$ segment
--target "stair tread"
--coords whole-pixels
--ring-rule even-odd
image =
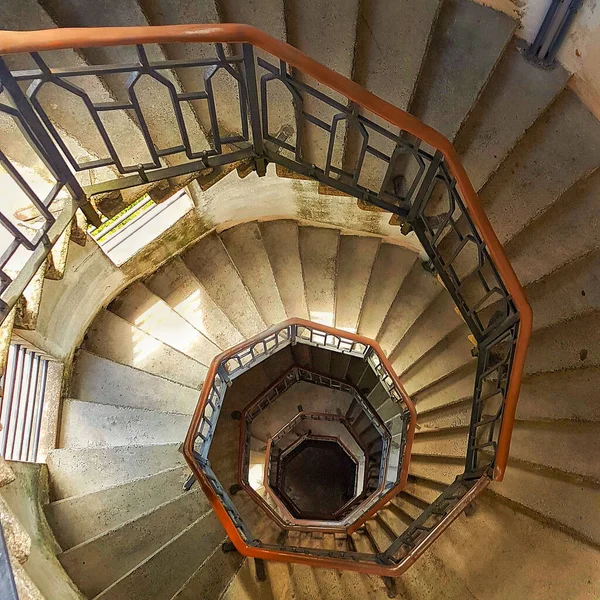
[[[202,364],[208,366],[220,349],[166,303],[152,292],[142,282],[136,282],[131,285],[114,300],[109,304],[108,309],[130,323],[146,333]]]
[[[168,303],[173,309],[222,350],[226,349],[243,341],[243,337],[207,292],[204,287],[178,256],[153,274],[144,282],[148,289]]]
[[[198,390],[129,366],[121,364],[80,349],[75,358],[70,390],[71,396],[83,401],[102,403],[118,406],[124,406],[184,414],[192,414],[198,399]]]
[[[178,451],[179,444],[167,444],[163,445],[135,446],[119,446],[107,448],[75,448],[55,449],[49,453],[47,463],[51,476],[50,485],[51,499],[58,500],[87,493],[94,492],[122,484],[134,479],[155,474],[160,471],[184,464],[184,458]]]
[[[202,239],[194,246],[182,255],[183,262],[198,279],[217,306],[226,314],[229,319],[245,338],[255,335],[266,328],[265,324],[219,237],[214,234],[210,234]]]
[[[229,255],[251,295],[264,322],[269,326],[286,320],[286,313],[284,307],[267,253],[264,245],[259,227],[255,222],[249,222],[221,232],[220,236]]]
[[[279,220],[259,223],[263,241],[274,275],[279,292],[288,317],[309,318],[299,247],[299,235],[298,226],[294,221]]]
[[[331,326],[335,323],[336,296],[335,289],[340,235],[339,230],[304,226],[299,228],[300,254],[304,276],[304,280],[308,307],[311,321]]]
[[[335,323],[336,328],[353,332],[357,330],[360,313],[363,301],[369,281],[373,265],[381,242],[379,238],[357,236],[341,235],[340,240],[336,290],[337,302],[336,306]]]
[[[209,511],[178,534],[97,596],[97,600],[145,600],[150,597],[156,600],[169,600],[182,586],[212,552],[224,540],[224,533],[221,525],[213,511]]]
[[[191,416],[132,407],[126,407],[67,398],[63,402],[63,411],[61,427],[61,447],[66,448],[103,447],[176,443],[183,440],[189,426]]]
[[[70,497],[47,504],[45,510],[46,517],[63,551],[82,543],[102,533],[112,529],[149,510],[181,494],[183,484],[187,476],[188,467],[181,465],[105,489]],[[86,518],[90,514],[94,514],[94,519]]]
[[[505,15],[492,9],[467,0],[452,0],[443,4],[434,32],[430,49],[427,55],[411,107],[411,113],[450,139],[454,137],[485,84],[515,30],[516,22]]]
[[[60,562],[81,591],[89,597],[95,597],[158,549],[207,512],[209,504],[200,490],[183,493],[147,511],[116,527],[78,545],[58,555]],[[119,560],[107,562],[105,557],[112,553],[118,553]]]
[[[532,62],[526,60],[517,38],[513,38],[497,66],[477,103],[457,137],[455,145],[475,189],[480,189],[488,178],[498,167],[529,127],[542,113],[566,84],[569,77],[568,71],[558,64],[553,70],[543,70]]]
[[[364,298],[359,321],[358,333],[372,339],[377,339],[382,326],[403,282],[413,267],[417,258],[416,254],[404,248],[390,244],[382,244],[374,263],[368,287]]]
[[[146,333],[110,311],[101,309],[88,330],[83,348],[110,360],[146,371],[150,373],[176,382],[186,386],[199,389],[202,384],[207,368],[198,362]]]
[[[505,243],[521,230],[529,222],[551,206],[568,188],[600,165],[600,123],[567,87],[558,97],[546,113],[533,125],[481,191],[480,198],[490,221],[500,241]],[[578,149],[577,159],[573,160],[572,153],[574,147]]]

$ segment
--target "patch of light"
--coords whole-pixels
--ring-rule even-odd
[[[355,327],[348,327],[338,326],[337,328],[343,331],[345,331],[351,333],[355,333],[357,332],[357,328]]]
[[[185,298],[175,305],[175,310],[182,315],[188,315],[191,319],[193,316],[193,322],[191,321],[194,325],[202,327],[206,325],[206,316],[203,310],[203,305],[201,295],[201,291],[197,289]]]
[[[132,329],[133,365],[137,367],[143,367],[147,358],[151,355],[160,347],[161,343],[160,341],[151,337],[136,329]]]
[[[250,466],[249,471],[248,478],[249,484],[253,489],[257,490],[263,487],[264,473],[264,463],[260,462],[262,463],[257,463]]]
[[[335,322],[334,315],[331,311],[321,312],[323,311],[310,311],[310,317],[312,321],[325,325],[333,327]]]

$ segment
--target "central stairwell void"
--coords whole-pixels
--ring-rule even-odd
[[[524,203],[520,192],[536,187],[535,171],[556,139],[576,126],[600,134],[600,127],[564,86],[566,78],[559,69],[544,79],[529,65],[521,66],[512,19],[470,1],[418,2],[419,23],[428,23],[415,65],[403,64],[407,79],[395,93],[420,119],[367,91],[369,81],[384,96],[379,73],[358,57],[352,81],[288,44],[246,24],[169,25],[163,12],[145,9],[144,16],[161,27],[87,27],[86,19],[49,0],[48,11],[64,28],[0,32],[1,122],[7,134],[1,157],[6,177],[23,201],[1,221],[6,247],[0,261],[0,312],[9,331],[66,362],[58,444],[48,455],[49,499],[44,512],[56,539],[56,558],[43,565],[61,585],[61,599],[125,600],[268,597],[264,578],[277,578],[278,597],[363,597],[400,596],[413,579],[433,597],[470,597],[469,585],[447,573],[445,563],[485,551],[503,528],[519,539],[556,540],[557,531],[596,543],[599,534],[580,525],[597,489],[598,469],[557,448],[570,432],[591,441],[597,416],[574,414],[560,397],[574,384],[584,397],[599,375],[587,369],[585,383],[573,374],[572,333],[563,322],[571,309],[593,329],[598,317],[581,306],[587,264],[597,264],[597,236],[583,227],[566,261],[546,240],[592,201],[600,148],[590,141],[579,166],[570,161],[551,182],[561,215],[554,214],[545,190]],[[178,222],[133,256],[112,257],[81,246],[69,251],[71,241],[118,228],[143,205],[157,210],[183,195],[190,201]],[[454,84],[455,102],[445,84],[448,71],[471,50],[471,28],[465,50],[455,29],[483,21],[494,34],[476,59],[482,63]],[[530,288],[543,322],[532,341],[532,311],[509,257]],[[525,98],[510,127],[501,128],[495,98],[503,96],[505,107]],[[308,28],[296,11],[289,11],[289,37],[302,41]],[[568,287],[578,300],[562,302],[557,282],[576,258]],[[501,544],[487,555],[485,571],[494,573],[494,557],[520,551]],[[517,420],[517,403],[523,382],[527,419]],[[560,507],[561,492],[574,499],[576,517]],[[475,515],[465,536],[463,514]],[[271,185],[268,200],[258,196]]]

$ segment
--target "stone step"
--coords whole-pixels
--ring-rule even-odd
[[[223,600],[253,600],[267,594],[274,600],[283,600],[293,597],[298,600],[307,600],[322,597],[325,592],[333,598],[344,598],[348,600],[360,600],[366,598],[377,600],[383,600],[388,598],[385,586],[380,578],[368,577],[349,571],[341,571],[330,569],[316,569],[305,565],[272,561],[265,561],[268,584],[257,581],[253,560],[246,560],[228,588],[224,591]]]
[[[399,2],[370,2],[361,6],[358,22],[353,79],[368,90],[399,108],[407,110],[430,42],[430,37],[442,3],[438,0],[403,0]],[[368,153],[363,158],[359,184],[378,192],[386,175],[387,163]],[[345,168],[349,173],[355,170],[360,154],[363,138],[354,127],[348,131],[344,161]],[[394,149],[394,142],[368,128],[370,146],[390,157]],[[399,132],[384,120],[366,111],[358,109],[364,116],[395,135]]]
[[[511,444],[511,457],[533,464],[537,464],[563,472],[581,476],[593,481],[600,481],[600,468],[596,461],[589,461],[586,457],[599,450],[598,423],[553,422],[544,423],[517,421],[514,426]],[[413,454],[457,458],[466,456],[466,448],[468,427],[457,427],[416,434],[413,446]]]
[[[286,317],[286,313],[269,259],[262,240],[261,232],[257,223],[251,222],[227,230],[220,234],[221,239],[244,283],[252,296],[263,321],[269,326],[284,321]]]
[[[472,362],[453,372],[449,375],[430,386],[414,394],[412,398],[416,405],[418,414],[426,413],[451,404],[468,398],[472,398],[474,386],[476,367],[475,361]]]
[[[200,389],[207,370],[205,366],[149,335],[115,314],[107,310],[101,310],[89,329],[82,347],[86,350],[118,363],[139,369],[192,388]]]
[[[405,372],[422,357],[464,321],[455,310],[456,305],[450,294],[443,290],[427,307],[407,332],[396,347],[391,357],[394,362],[394,368],[400,373]]]
[[[526,285],[537,280],[600,246],[600,234],[597,225],[597,199],[600,188],[600,168],[583,178],[566,191],[552,206],[529,224],[526,228],[507,244],[506,252],[522,284]],[[568,235],[567,232],[577,231],[577,235]],[[560,244],[553,243],[555,239],[560,239]]]
[[[486,494],[476,501],[474,514],[468,517],[462,514],[434,545],[437,565],[452,565],[452,572],[466,588],[464,593],[454,596],[484,598],[519,596],[526,589],[528,598],[548,598],[548,591],[557,598],[573,596],[594,596],[599,588],[594,567],[599,550],[540,522],[536,519],[501,503]],[[563,577],[561,570],[565,555],[570,557],[570,577]],[[526,552],[503,552],[508,547],[530,549]],[[495,531],[494,535],[478,536],[476,532]],[[485,571],[473,569],[473,565],[486,565]],[[543,560],[544,567],[539,570],[536,566],[538,560]],[[460,548],[460,561],[455,559]],[[498,582],[502,582],[500,592]],[[443,586],[447,589],[445,580]]]
[[[182,255],[182,260],[188,268],[197,278],[213,301],[225,314],[245,339],[263,331],[266,327],[249,292],[245,286],[239,274],[219,237],[215,234],[209,234]]]
[[[465,324],[455,329],[450,335],[445,338],[415,364],[405,373],[399,372],[404,386],[409,395],[413,395],[436,382],[474,360],[471,354],[472,345],[467,338],[470,332]]]
[[[410,496],[424,503],[431,504],[437,499],[444,490],[445,486],[439,484],[431,481],[415,478],[411,476],[403,490],[403,494]]]
[[[552,371],[600,365],[600,352],[599,341],[595,333],[600,325],[600,312],[593,312],[537,331],[532,335],[525,366],[525,374],[531,374],[546,371]]]
[[[129,521],[137,516],[173,499],[181,494],[183,484],[187,478],[188,470],[184,465],[163,470],[153,475],[133,480],[116,486],[67,498],[45,505],[45,515],[63,551],[67,550]],[[88,519],[89,514],[94,514],[94,519]]]
[[[134,517],[129,521],[80,544],[58,555],[59,560],[73,581],[85,595],[91,598],[95,597],[183,530],[207,513],[209,507],[208,502],[201,491],[198,489],[190,492],[183,492],[178,496]],[[119,560],[107,561],[106,557],[112,554],[118,556]]]
[[[139,369],[127,366],[79,349],[75,358],[70,390],[71,397],[83,401],[100,403],[118,406],[125,406],[150,410],[191,415],[197,403],[199,393],[197,389],[191,388],[151,374]]]
[[[182,442],[189,426],[191,416],[137,408],[117,406],[73,399],[64,399],[61,428],[60,443],[62,448],[83,448],[162,444]]]
[[[176,312],[222,350],[229,348],[243,341],[243,337],[220,308],[212,299],[202,284],[178,256],[150,276],[144,283],[148,289],[166,302]]]
[[[183,4],[174,0],[144,0],[141,5],[150,25],[173,25],[187,23],[199,23],[208,24],[220,22],[218,3],[213,0],[207,2]],[[212,78],[218,126],[220,136],[241,135],[241,128],[238,87],[232,76],[222,71]],[[217,58],[213,44],[195,43],[173,44],[165,45],[164,50],[166,57],[171,60],[196,60],[200,58]],[[185,92],[201,91],[205,89],[204,69],[177,69],[176,74]],[[197,102],[193,103],[194,111],[209,139],[213,139],[214,132],[211,128],[210,116],[207,104]]]
[[[569,73],[558,64],[551,70],[540,69],[533,63],[525,59],[520,47],[521,42],[513,38],[491,76],[476,105],[456,138],[455,145],[474,188],[479,191],[489,177],[500,165],[516,144],[567,83]]]
[[[194,573],[221,543],[225,536],[221,525],[213,511],[209,511],[195,521],[97,596],[97,600],[144,600],[150,597],[156,600],[169,600]]]
[[[526,287],[527,295],[533,310],[534,320],[534,330],[539,330],[567,320],[580,317],[592,312],[600,306],[600,282],[597,274],[600,270],[600,250],[595,250],[565,265],[534,283]]]
[[[263,243],[269,259],[279,293],[288,317],[308,318],[309,316],[299,248],[299,233],[297,224],[293,221],[282,220],[264,222],[259,225]]]
[[[379,238],[343,235],[340,238],[336,293],[337,302],[336,309],[335,324],[336,328],[353,332],[357,330],[362,305],[373,267],[381,243]]]
[[[196,600],[200,598],[220,597],[238,571],[245,558],[237,552],[223,553],[219,545],[213,551],[196,570],[176,593],[172,596],[172,600]]]
[[[101,1],[84,9],[75,1],[66,1],[50,0],[46,6],[48,11],[52,13],[59,27],[120,26],[147,26],[149,22],[147,17],[148,7],[142,8],[138,2],[125,2],[118,12],[111,9],[110,2]],[[149,132],[156,147],[161,149],[175,147],[182,144],[181,138],[167,88],[156,80],[142,77],[136,82],[135,89]],[[134,46],[112,46],[101,48],[89,48],[81,50],[83,55],[91,64],[135,64],[138,60]],[[192,149],[196,152],[209,149],[209,145],[206,136],[198,122],[198,114],[186,103],[180,103]],[[124,78],[116,76],[104,76],[107,86],[118,101],[128,101],[128,91]],[[163,48],[156,45],[148,45],[146,49],[149,61],[162,61],[170,58],[174,46]],[[161,75],[169,80],[178,92],[187,91],[198,91],[184,89],[179,80],[181,73],[176,74],[167,70],[162,70]],[[188,160],[181,153],[164,158],[166,164],[177,164]],[[136,138],[131,138],[126,142],[130,145],[136,145],[148,154],[144,143],[133,144]]]
[[[378,339],[380,331],[388,313],[405,279],[415,264],[417,258],[416,254],[404,248],[390,244],[382,244],[375,260],[366,293],[364,298],[359,321],[358,333],[372,339]]]
[[[521,421],[557,421],[600,422],[600,413],[592,400],[596,384],[600,382],[600,371],[596,366],[565,371],[544,372],[526,376],[522,382],[517,411],[517,418]],[[464,396],[456,396],[445,404],[424,410],[420,401],[417,405],[419,427],[424,428],[443,428],[469,425],[472,403],[472,391]],[[473,375],[470,380],[470,389],[474,386]]]
[[[50,452],[47,459],[48,468],[51,474],[50,487],[50,496],[53,501],[98,491],[120,485],[141,477],[147,477],[164,470],[185,464],[183,455],[178,452],[179,444],[101,448],[56,449]]]
[[[377,337],[380,344],[385,353],[391,358],[398,344],[425,309],[444,290],[434,276],[423,268],[421,261],[417,260],[404,280],[400,289],[392,303]]]
[[[431,46],[427,54],[410,109],[411,113],[452,140],[455,136],[491,75],[512,36],[517,23],[502,13],[468,0],[451,0],[444,2],[432,36]]]
[[[565,528],[576,535],[597,545],[600,540],[600,528],[597,520],[594,516],[599,490],[598,484],[566,476],[559,473],[515,460],[511,460],[503,481],[492,484],[490,488],[493,493],[510,500],[525,508],[538,514],[545,520],[550,519],[553,523]]]
[[[333,229],[310,227],[299,227],[300,252],[308,307],[311,321],[331,326],[335,323],[336,297],[336,289],[335,291],[340,235],[339,230]]]
[[[204,365],[208,366],[220,349],[161,299],[155,295],[141,282],[137,282],[131,285],[114,300],[109,304],[108,309],[112,312],[144,332]]]
[[[108,157],[108,152],[84,105],[77,96],[62,91],[51,85],[44,85],[38,95],[42,106],[58,130],[63,140],[75,158],[81,161]],[[105,114],[103,121],[110,132],[118,153],[123,162],[129,166],[144,162],[145,154],[139,151],[143,144],[143,139],[137,124],[123,111],[112,111]],[[43,6],[35,0],[25,0],[20,6],[21,10],[2,10],[2,21],[6,29],[19,30],[44,29],[54,29],[64,25],[57,22],[51,6]],[[8,135],[3,136],[3,150],[12,158],[23,164],[44,178],[48,178],[48,172],[30,148],[25,147],[20,134],[16,136]],[[105,82],[94,75],[78,81],[78,85],[96,102],[108,102],[112,100],[111,93]],[[78,68],[86,65],[86,60],[76,50],[61,50],[60,55],[60,66]],[[33,68],[26,54],[14,54],[7,56],[7,65],[14,70]],[[115,174],[107,169],[98,169],[98,179],[102,180]],[[86,174],[79,180],[86,185],[90,181]],[[15,125],[11,119],[3,120],[3,125]],[[52,57],[47,57],[53,67]]]
[[[286,0],[285,7],[288,43],[337,72],[347,77],[352,77],[358,10],[358,0],[338,0],[325,4],[317,0]],[[302,151],[304,160],[322,169],[325,167],[329,140],[326,132],[311,123],[305,127]],[[332,118],[339,111],[304,93],[303,110],[327,123],[331,123]],[[335,100],[345,105],[347,100],[338,94],[333,94],[328,87],[302,75],[301,79],[321,92],[333,96]],[[343,148],[343,126],[337,135],[332,164],[341,167]]]
[[[533,125],[481,191],[480,199],[500,241],[504,243],[521,231],[528,223],[546,210],[570,187],[600,165],[600,123],[581,102],[570,89],[566,89],[556,99],[550,108]],[[573,161],[572,148],[578,148],[578,159]]]

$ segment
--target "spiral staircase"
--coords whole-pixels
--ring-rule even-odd
[[[513,19],[471,0],[404,0],[400,2],[173,2],[169,0],[130,0],[120,3],[28,0],[0,8],[5,32],[0,34],[3,166],[38,211],[39,240],[16,238],[31,254],[29,271],[2,286],[3,344],[12,337],[43,350],[66,364],[56,448],[48,454],[45,517],[55,539],[52,553],[34,553],[42,538],[30,532],[34,551],[23,567],[38,591],[20,589],[21,598],[121,600],[207,598],[598,598],[600,449],[596,386],[600,383],[599,243],[600,124],[569,87],[564,69],[541,70],[523,59]],[[280,488],[292,489],[282,470],[307,442],[316,451],[335,440],[357,467],[352,491],[329,517],[304,514]],[[85,230],[119,214],[145,193],[159,204],[185,188],[195,208],[121,267],[114,266]],[[261,28],[193,26],[143,30],[142,25],[245,23]],[[9,482],[2,490],[18,518],[30,522]],[[27,478],[20,463],[7,463],[18,477]]]

